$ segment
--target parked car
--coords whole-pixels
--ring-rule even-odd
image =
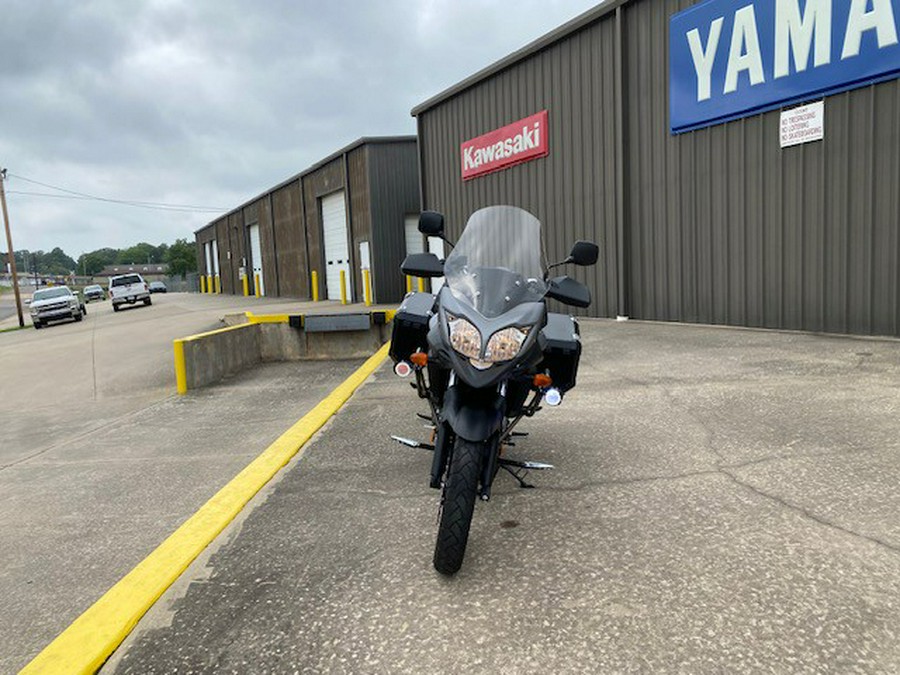
[[[113,310],[118,311],[123,304],[133,305],[138,302],[142,302],[146,305],[152,304],[148,285],[139,273],[131,273],[123,275],[114,276],[109,279],[108,295],[112,302]]]
[[[88,285],[83,290],[83,295],[86,303],[95,300],[104,300],[106,296],[101,286],[99,285]]]
[[[51,321],[66,319],[73,319],[80,322],[86,313],[84,305],[74,293],[66,286],[60,286],[36,290],[33,296],[29,307],[32,320],[35,329],[39,329]]]
[[[163,282],[159,281],[154,281],[149,283],[149,293],[167,293],[167,287]]]

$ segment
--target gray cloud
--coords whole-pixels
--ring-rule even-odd
[[[211,0],[93,1],[85,2],[15,0],[4,3],[4,20],[0,26],[0,165],[19,175],[91,194],[124,199],[209,205],[229,209],[363,135],[415,133],[410,108],[596,4],[590,0],[493,2],[483,0],[344,2],[284,0],[256,3]],[[156,243],[189,236],[214,215],[159,212],[88,202],[29,197],[15,191],[48,191],[12,178],[6,184],[16,247],[35,249],[60,246],[72,255],[104,246],[125,246],[144,240]]]

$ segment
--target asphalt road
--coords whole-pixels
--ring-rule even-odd
[[[464,568],[454,579],[441,578],[431,567],[438,493],[426,487],[430,455],[389,442],[389,433],[424,437],[414,393],[385,366],[354,397],[307,450],[150,612],[105,670],[118,673],[319,672],[428,673],[489,672],[898,672],[900,664],[900,342],[713,328],[593,321],[582,324],[585,347],[578,387],[558,409],[545,410],[521,427],[532,434],[515,448],[515,455],[553,462],[557,470],[531,476],[538,489],[522,490],[501,475],[490,504],[478,504]]]
[[[0,334],[0,662],[0,673],[16,672],[295,421],[351,372],[359,362],[270,364],[217,386],[179,397],[174,392],[172,339],[218,327],[223,314],[248,309],[259,311],[297,311],[298,303],[217,296],[154,294],[154,304],[113,313],[108,302],[89,304],[86,320]],[[17,324],[14,317],[0,324],[0,328]]]
[[[17,309],[15,301],[15,296],[12,288],[4,287],[0,300],[0,322],[10,317],[17,317]],[[23,319],[26,312],[27,314],[27,307],[23,306]],[[30,297],[30,293],[27,295],[23,295],[22,299],[24,303],[25,297]],[[17,321],[14,325],[18,325]]]

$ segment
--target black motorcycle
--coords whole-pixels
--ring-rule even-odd
[[[405,274],[425,278],[445,277],[446,282],[438,293],[408,293],[395,317],[390,352],[398,376],[414,375],[417,394],[428,402],[431,412],[426,418],[434,428],[431,444],[394,436],[399,443],[433,451],[430,486],[442,490],[439,526],[433,562],[440,574],[454,575],[462,565],[476,499],[488,502],[495,477],[501,468],[510,473],[522,487],[533,487],[524,480],[527,471],[553,468],[547,463],[509,459],[504,453],[514,437],[528,435],[515,430],[521,418],[534,416],[543,402],[551,406],[559,405],[565,393],[574,386],[581,350],[578,322],[571,316],[546,311],[547,296],[576,307],[588,307],[591,300],[589,289],[569,276],[549,278],[550,269],[568,263],[585,266],[597,263],[598,247],[591,242],[577,241],[567,259],[544,269],[541,258],[541,224],[532,214],[513,206],[492,206],[473,213],[460,239],[444,262],[431,253],[410,254],[400,267]],[[446,240],[442,214],[424,211],[419,220],[419,232]]]

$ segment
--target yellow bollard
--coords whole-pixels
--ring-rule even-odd
[[[173,341],[175,370],[176,378],[176,388],[179,395],[184,395],[187,391],[187,384],[186,367],[184,353],[184,340],[177,339]]]
[[[200,287],[200,293],[206,293],[206,278],[203,274],[199,277]]]
[[[243,295],[246,296],[244,297],[249,296],[249,283],[248,276],[245,274],[242,278]]]
[[[411,294],[413,286],[412,279],[410,275],[406,275],[406,292]]]
[[[220,295],[221,291],[221,284],[220,277],[217,273],[214,280],[215,284],[215,293]]]
[[[371,306],[372,302],[371,299],[370,276],[370,272],[367,268],[362,270],[363,275],[364,291],[364,300],[366,306]]]
[[[418,291],[421,292],[425,292],[425,279],[420,277],[419,279],[418,277]]]
[[[346,306],[347,302],[346,281],[346,274],[344,270],[340,270],[340,286],[341,304]]]
[[[311,273],[312,296],[312,300],[316,303],[319,299],[319,295],[318,278],[317,271],[313,270]]]
[[[254,274],[255,288],[255,295],[257,298],[261,297],[260,280],[260,275],[257,273]]]
[[[207,289],[207,293],[213,293],[213,279],[212,275],[208,275],[207,278],[207,283],[206,285]]]

